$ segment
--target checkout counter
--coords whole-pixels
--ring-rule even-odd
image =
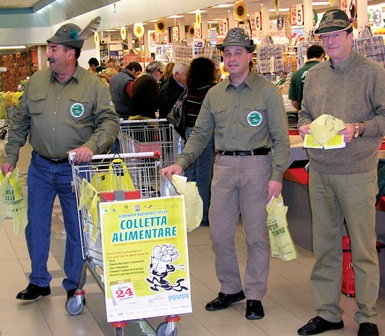
[[[288,207],[287,219],[292,237],[296,245],[306,249],[312,251],[312,235],[311,214],[308,188],[309,178],[305,166],[308,161],[306,151],[303,147],[303,142],[297,131],[290,130],[290,145],[291,157],[289,163],[289,167],[284,175],[282,195],[285,203]],[[377,236],[385,237],[385,196],[381,198],[376,207],[376,230]],[[385,289],[385,250],[379,251],[380,270],[380,286]],[[383,142],[380,151],[380,157],[385,159],[385,142]]]

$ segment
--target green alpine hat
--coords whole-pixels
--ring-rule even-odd
[[[81,49],[83,45],[84,41],[81,39],[79,39],[79,35],[80,27],[74,24],[69,23],[60,27],[57,31],[54,36],[47,40],[48,43],[52,43],[64,45],[69,47]]]
[[[223,51],[226,46],[241,46],[245,47],[248,51],[250,53],[254,51],[256,47],[256,46],[253,42],[253,40],[249,38],[248,34],[241,28],[231,28],[225,38],[222,44],[217,44],[215,47],[221,51]]]
[[[348,30],[352,25],[347,15],[344,11],[337,9],[332,9],[325,12],[320,23],[318,28],[313,32],[318,35],[322,34],[326,34],[335,32]]]

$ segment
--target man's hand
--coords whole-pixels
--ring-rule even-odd
[[[268,185],[268,195],[267,200],[270,200],[272,196],[276,197],[281,193],[282,189],[282,183],[273,180],[269,180]]]
[[[75,155],[73,160],[76,164],[77,163],[89,162],[94,154],[88,147],[83,146],[75,149],[71,150],[67,152],[67,155],[69,155],[69,153],[75,153]]]
[[[16,168],[14,167],[8,163],[3,163],[2,168],[2,173],[4,177],[10,172],[11,172]]]
[[[161,175],[164,180],[166,177],[166,176],[170,179],[171,179],[173,174],[180,175],[184,172],[183,171],[181,167],[178,165],[174,164],[162,169],[161,171]]]
[[[354,126],[355,125],[351,123],[347,123],[345,124],[346,128],[342,130],[337,134],[339,134],[344,136],[344,140],[346,143],[351,142],[354,136],[355,131]]]
[[[297,130],[299,131],[299,135],[300,135],[303,140],[305,136],[305,135],[310,133],[310,124],[307,124],[302,126]]]

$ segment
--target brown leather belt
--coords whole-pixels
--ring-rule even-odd
[[[226,151],[218,150],[218,152],[220,155],[231,156],[243,156],[262,155],[267,155],[270,151],[271,149],[266,147],[262,147],[253,150],[247,151]]]

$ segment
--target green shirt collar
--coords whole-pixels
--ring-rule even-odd
[[[254,75],[253,71],[250,71],[244,82],[237,87],[243,87],[245,85],[250,88],[252,88],[254,80],[255,74]],[[231,82],[230,78],[227,78],[228,82],[226,86],[226,89],[230,88],[228,87],[230,86],[235,88],[235,87]]]

